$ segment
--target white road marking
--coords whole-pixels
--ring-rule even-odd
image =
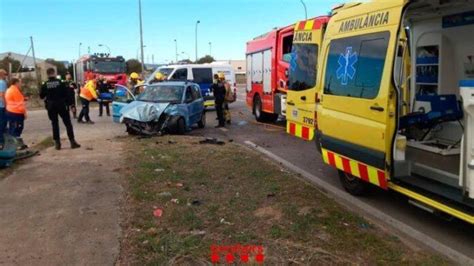
[[[245,141],[244,143],[259,152],[276,161],[287,168],[300,175],[320,188],[322,192],[327,194],[350,209],[357,208],[363,212],[366,216],[371,216],[381,223],[389,224],[388,225],[414,239],[462,265],[474,265],[474,260],[463,254],[440,242],[404,223],[392,217],[349,194],[337,188],[318,177],[302,169],[273,153],[261,147],[250,141]]]

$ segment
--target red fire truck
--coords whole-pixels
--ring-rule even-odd
[[[246,99],[247,104],[252,111],[257,121],[264,122],[276,121],[279,115],[285,116],[286,108],[286,98],[288,75],[288,69],[291,58],[292,45],[293,41],[294,24],[286,27],[275,29],[263,35],[257,37],[247,43],[246,59],[247,69],[247,81],[246,90],[247,94]]]
[[[87,81],[87,77],[100,75],[104,76],[107,80],[113,84],[118,84],[125,85],[127,81],[126,70],[126,65],[125,60],[122,56],[112,57],[107,54],[96,54],[92,55],[86,55],[80,58],[76,63],[76,80],[79,84],[83,85]]]

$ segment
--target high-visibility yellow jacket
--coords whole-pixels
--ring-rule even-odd
[[[6,110],[11,113],[22,114],[26,114],[26,110],[25,99],[18,86],[15,85],[11,85],[7,90],[5,94]]]
[[[92,101],[93,99],[97,99],[96,85],[94,81],[92,80],[90,80],[81,88],[80,93],[80,97],[85,99],[89,101]]]

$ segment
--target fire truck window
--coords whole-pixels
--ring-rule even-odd
[[[175,73],[173,74],[172,79],[174,80],[178,80],[183,81],[187,80],[188,75],[187,74],[187,69],[185,68],[181,68],[183,69],[177,69]]]
[[[312,88],[316,85],[316,74],[317,62],[318,46],[315,44],[295,44],[292,51],[289,69],[289,90],[300,91]]]
[[[369,99],[373,99],[377,97],[380,87],[387,51],[390,36],[390,32],[378,32],[380,33],[369,34],[339,39],[331,42],[327,63],[325,79],[324,93],[334,95]]]
[[[193,81],[196,83],[201,84],[205,83],[210,84],[213,82],[212,69],[210,68],[194,68],[192,69],[193,77]]]
[[[282,55],[283,61],[287,62],[289,63],[291,59],[291,55],[293,40],[293,35],[289,35],[289,36],[284,37],[282,41],[283,42],[282,49]]]

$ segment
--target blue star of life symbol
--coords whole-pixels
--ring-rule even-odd
[[[340,54],[340,56],[338,60],[339,68],[338,68],[336,73],[337,75],[337,79],[340,79],[342,85],[347,85],[349,81],[353,79],[356,73],[356,69],[354,66],[357,61],[358,61],[358,57],[356,52],[352,52],[352,47],[347,47],[345,52],[344,54]]]

